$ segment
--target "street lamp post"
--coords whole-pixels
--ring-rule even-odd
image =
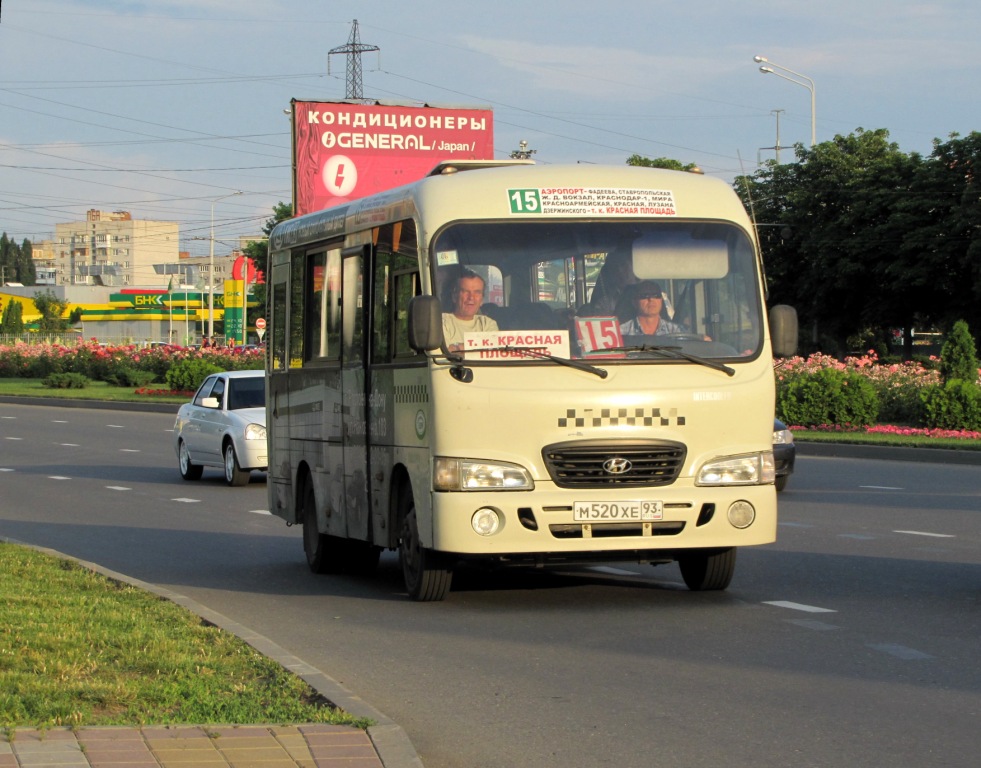
[[[759,67],[760,72],[766,74],[773,74],[795,84],[808,89],[810,93],[811,105],[811,147],[816,146],[816,136],[815,85],[812,79],[800,73],[769,61],[765,56],[754,56],[754,62],[765,64]],[[775,70],[781,70],[802,79],[798,80]]]
[[[211,216],[209,266],[209,276],[208,285],[209,289],[208,314],[208,336],[210,340],[214,335],[214,304],[213,300],[214,284],[214,222],[215,204],[220,201],[227,198],[243,194],[242,190],[231,193],[211,200]]]

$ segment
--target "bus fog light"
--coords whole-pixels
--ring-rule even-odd
[[[471,520],[471,524],[475,532],[484,536],[489,536],[493,535],[499,531],[503,523],[500,512],[494,508],[484,507],[477,510],[473,515]]]
[[[755,509],[752,504],[747,501],[742,500],[732,503],[728,510],[728,519],[731,525],[740,529],[748,528],[755,521]]]

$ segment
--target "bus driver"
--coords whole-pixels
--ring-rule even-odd
[[[476,273],[470,270],[464,270],[456,280],[452,289],[451,296],[454,311],[443,313],[442,317],[444,340],[449,351],[458,351],[463,350],[464,334],[470,332],[491,332],[499,330],[496,321],[485,315],[478,314],[484,295],[484,280]]]

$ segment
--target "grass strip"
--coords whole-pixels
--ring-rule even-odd
[[[185,403],[191,398],[186,394],[139,394],[134,387],[124,387],[114,386],[102,381],[90,381],[85,388],[77,389],[57,389],[44,386],[40,379],[0,378],[0,396],[33,397],[59,399],[92,400],[115,402],[166,403]],[[167,385],[150,385],[145,389],[163,388]]]
[[[365,727],[371,724],[334,708],[304,681],[261,654],[239,638],[205,622],[182,607],[130,585],[123,584],[67,560],[18,545],[0,542],[0,697],[0,728],[119,725],[332,723]]]
[[[913,448],[945,449],[965,451],[981,451],[981,440],[975,439],[933,437],[927,436],[870,433],[855,431],[843,432],[793,429],[795,443],[803,443],[807,442],[904,447]]]

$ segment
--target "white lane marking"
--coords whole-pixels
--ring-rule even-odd
[[[16,471],[12,468],[0,468],[0,472],[11,472]]]
[[[911,648],[897,644],[867,644],[869,648],[886,653],[901,659],[908,660],[917,660],[932,659],[933,656]]]
[[[173,501],[183,503],[199,503],[200,501],[199,499],[195,499],[191,498],[182,497],[178,498],[170,499]]]
[[[840,629],[840,627],[835,625],[830,624],[821,621],[804,619],[789,619],[787,622],[801,627],[818,631],[827,631]]]
[[[807,524],[792,522],[779,522],[778,524],[779,526],[801,528],[812,528],[815,527],[811,524]]]
[[[848,538],[858,540],[873,540],[877,537],[871,535],[851,534],[838,534],[837,536],[840,538]]]
[[[861,485],[857,487],[864,489],[887,490],[905,490],[901,487],[884,486],[870,485]]]
[[[80,444],[68,443],[62,443],[57,445],[65,447],[80,447]]]
[[[0,419],[13,420],[14,420],[18,417],[14,416],[2,416]]]
[[[140,452],[140,449],[120,449],[120,452],[127,452],[136,453]]]
[[[62,476],[48,476],[48,479],[57,480],[68,480],[72,479],[70,477]]]
[[[107,428],[117,428],[121,429],[126,428],[122,425],[109,424],[108,423]]]
[[[4,439],[14,441],[19,441],[23,439],[24,438],[18,437],[7,437]]]
[[[70,423],[66,420],[52,420],[52,423]]]
[[[132,489],[128,487],[118,486],[106,486],[107,489],[121,491],[128,491]]]
[[[837,612],[836,610],[807,605],[789,601],[764,601],[764,604],[806,612],[813,613],[833,613]]]
[[[272,514],[269,510],[261,509],[257,509],[255,510],[251,510],[250,512],[254,514],[266,515],[270,515]]]
[[[895,530],[894,533],[940,538],[954,538],[957,536],[950,534],[946,534],[929,532],[906,530]]]

